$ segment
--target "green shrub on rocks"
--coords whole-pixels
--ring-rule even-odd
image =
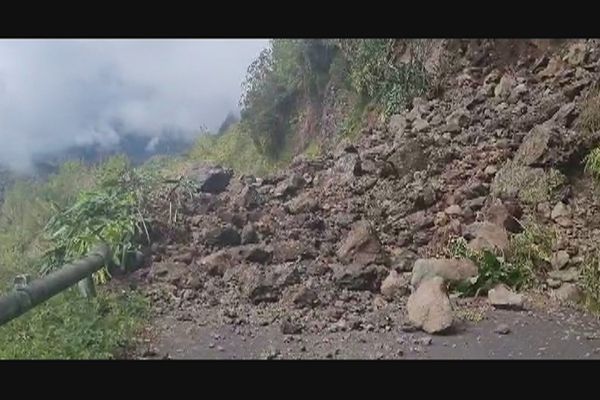
[[[531,273],[525,266],[509,262],[507,259],[487,249],[480,251],[474,251],[468,248],[465,238],[458,238],[450,242],[450,251],[453,256],[472,260],[478,267],[479,275],[467,282],[457,284],[455,288],[461,295],[470,296],[476,296],[480,294],[484,294],[498,283],[503,283],[517,290],[525,286],[529,283],[531,277]]]

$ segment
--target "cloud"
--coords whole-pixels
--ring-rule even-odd
[[[0,40],[0,162],[19,168],[26,167],[32,155],[39,152],[60,150],[75,144],[97,142],[105,144],[116,143],[123,132],[133,132],[154,137],[166,131],[178,131],[190,136],[198,133],[203,126],[215,131],[230,110],[237,110],[242,82],[248,66],[268,44],[268,40],[243,40],[158,39],[154,40]]]

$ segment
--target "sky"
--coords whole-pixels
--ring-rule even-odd
[[[215,131],[230,111],[237,111],[242,83],[249,65],[268,44],[268,40],[228,39],[86,40],[16,40],[0,39],[0,163],[19,169],[28,168],[32,154],[61,150],[76,144],[97,143],[108,145],[118,143],[121,132],[135,132],[153,137],[175,130],[190,136],[197,135],[204,127]]]

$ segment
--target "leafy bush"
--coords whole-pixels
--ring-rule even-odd
[[[465,238],[456,238],[450,241],[448,252],[454,257],[467,258],[473,261],[479,267],[479,276],[471,282],[456,287],[462,294],[469,295],[485,292],[498,283],[503,283],[517,290],[529,287],[534,284],[534,276],[545,274],[545,267],[549,265],[552,254],[552,247],[556,237],[556,233],[539,225],[525,224],[523,231],[511,237],[507,250],[502,254],[486,250],[476,252],[469,249]]]
[[[459,238],[451,241],[450,250],[453,256],[460,258],[466,258],[472,260],[478,267],[478,276],[474,278],[469,282],[457,284],[455,289],[463,295],[470,296],[484,294],[498,283],[503,283],[517,290],[526,285],[530,279],[530,271],[522,265],[509,262],[504,258],[491,251],[487,250],[476,252],[469,249],[465,238]]]
[[[423,56],[420,52],[416,42],[411,48],[411,56],[406,63],[398,63],[395,59],[395,48],[400,42],[396,39],[342,39],[336,41],[349,61],[349,71],[352,84],[356,91],[375,101],[383,104],[384,114],[390,115],[406,107],[413,97],[423,95],[428,87],[428,76],[425,70]]]
[[[141,174],[131,166],[124,156],[110,158],[98,171],[97,176],[98,183],[95,190],[82,192],[73,205],[63,210],[56,209],[57,213],[52,217],[44,229],[52,245],[42,258],[43,266],[42,273],[46,273],[67,263],[84,256],[96,245],[101,242],[105,243],[110,247],[114,257],[114,263],[126,269],[134,253],[140,250],[142,242],[151,243],[146,219],[143,213],[147,198],[146,194],[151,191],[155,177]],[[100,282],[105,282],[109,277],[108,266],[95,275]]]

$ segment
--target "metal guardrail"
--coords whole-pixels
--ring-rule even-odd
[[[25,313],[31,309],[72,286],[78,283],[83,294],[93,296],[95,292],[91,275],[109,263],[111,258],[110,249],[105,245],[100,245],[84,258],[66,265],[42,278],[32,281],[31,283],[16,285],[13,291],[0,297],[0,326]]]

